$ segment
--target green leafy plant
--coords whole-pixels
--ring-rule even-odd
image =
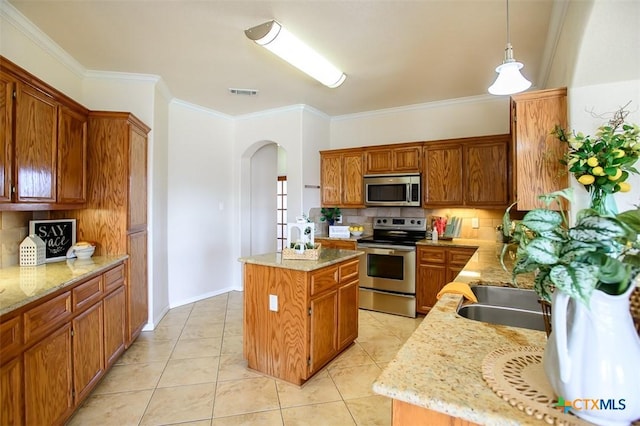
[[[542,299],[549,300],[554,288],[564,292],[571,297],[588,304],[593,291],[598,290],[614,295],[623,294],[640,272],[640,261],[638,235],[640,231],[640,207],[612,216],[602,215],[592,209],[584,209],[577,213],[574,227],[569,227],[565,212],[539,208],[528,212],[521,221],[516,224],[512,237],[514,244],[517,244],[516,262],[512,272],[513,281],[517,285],[516,276],[526,273],[535,273],[534,282],[534,289]],[[546,207],[562,198],[572,201],[572,189],[567,189],[538,197],[546,202]],[[509,208],[505,213],[505,217],[509,217]]]
[[[591,207],[601,212],[605,212],[604,197],[609,194],[630,191],[631,187],[627,181],[630,173],[639,173],[633,166],[640,156],[640,127],[636,124],[629,124],[625,122],[629,112],[625,110],[625,106],[616,111],[606,125],[599,126],[594,136],[586,135],[581,132],[569,132],[558,126],[555,127],[554,133],[559,140],[566,143],[568,147],[567,153],[561,161],[590,194],[592,202]]]
[[[321,208],[321,221],[326,221],[331,225],[341,214],[341,210],[337,207],[332,207],[334,208]]]

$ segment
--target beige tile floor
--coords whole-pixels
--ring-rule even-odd
[[[391,404],[389,399],[375,394],[371,389],[372,383],[422,319],[413,319],[361,310],[359,318],[359,336],[356,342],[301,387],[269,377],[248,369],[242,355],[242,292],[231,292],[170,310],[153,332],[144,332],[122,356],[70,420],[68,425],[165,425],[172,424],[212,426],[227,425],[368,425],[390,425]]]

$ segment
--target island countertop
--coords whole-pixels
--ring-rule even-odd
[[[66,286],[72,285],[89,277],[107,270],[128,258],[128,255],[112,255],[108,256],[94,256],[89,259],[68,259],[64,261],[48,263],[37,266],[30,266],[26,267],[14,266],[0,269],[0,316],[8,313],[27,304]]]
[[[331,249],[321,249],[318,260],[300,260],[296,259],[292,260],[286,259],[282,259],[282,254],[274,252],[238,258],[239,262],[295,270],[308,272],[338,263],[350,259],[355,258],[365,253],[357,250]]]
[[[547,338],[544,332],[492,324],[471,320],[457,315],[456,311],[463,297],[455,294],[444,294],[374,383],[373,388],[376,393],[414,405],[480,424],[506,425],[541,424],[538,420],[511,406],[492,391],[482,377],[482,362],[485,356],[498,348],[525,345],[545,347]],[[488,241],[466,240],[455,240],[451,242],[440,242],[432,244],[472,247],[478,247],[478,251],[455,280],[473,284],[491,284],[504,285],[510,281],[511,274],[503,271],[498,258],[503,245]],[[520,280],[523,287],[532,286],[531,277]],[[508,267],[513,263],[509,258]],[[421,244],[432,245],[426,241]]]

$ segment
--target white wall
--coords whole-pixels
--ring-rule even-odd
[[[378,111],[334,117],[331,121],[331,149],[385,144],[390,143],[433,140],[509,133],[509,97],[483,96],[424,104]]]
[[[330,117],[316,110],[306,109],[303,111],[302,142],[301,157],[299,160],[302,165],[302,211],[289,217],[292,223],[294,218],[302,213],[308,214],[311,208],[320,206],[321,201],[320,182],[320,151],[330,149]]]
[[[273,252],[277,250],[276,239],[276,193],[278,150],[276,143],[270,143],[263,146],[252,155],[251,160],[250,178],[251,182],[251,220],[250,224],[251,250],[251,255]]]
[[[559,43],[551,74],[555,79],[563,76],[569,80],[568,106],[569,110],[569,128],[588,134],[594,134],[597,128],[611,118],[612,113],[630,101],[628,122],[640,124],[640,32],[637,27],[640,20],[640,1],[630,1],[594,0],[586,2],[572,2]],[[629,209],[640,203],[640,177],[632,174],[628,181],[632,187],[631,192],[614,194],[618,209],[622,211]],[[575,191],[576,199],[574,206],[574,212],[589,205],[589,196],[584,187],[571,177],[571,184]]]
[[[240,283],[230,274],[237,261],[237,253],[233,249],[234,206],[232,183],[233,124],[226,116],[179,101],[173,101],[169,107],[169,127],[167,220],[168,224],[167,245],[169,297],[171,307],[177,306],[234,289]]]

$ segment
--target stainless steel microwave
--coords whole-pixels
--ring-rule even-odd
[[[421,197],[420,174],[403,174],[401,175],[368,175],[364,177],[365,204],[368,206],[410,206],[421,207]]]

